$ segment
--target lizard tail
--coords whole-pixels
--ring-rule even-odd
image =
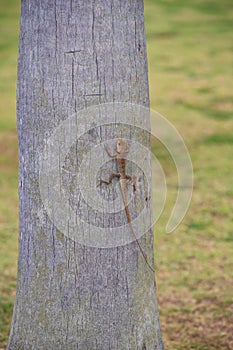
[[[135,240],[144,259],[146,263],[152,272],[155,273],[155,271],[150,264],[147,259],[147,257],[142,248],[139,242],[133,227],[130,213],[129,211],[127,202],[125,198],[124,199],[124,204],[127,217],[129,224]]]

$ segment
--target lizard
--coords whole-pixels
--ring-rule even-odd
[[[109,185],[115,177],[119,179],[124,206],[128,222],[132,233],[140,251],[146,263],[152,272],[156,272],[149,263],[145,254],[139,242],[136,234],[133,227],[130,212],[128,206],[126,191],[127,185],[127,181],[131,181],[131,177],[126,172],[126,163],[125,156],[129,151],[128,147],[122,139],[118,137],[116,148],[116,153],[111,153],[107,146],[105,144],[105,149],[108,154],[111,158],[115,158],[117,162],[119,173],[112,173],[109,178],[109,180],[100,180],[100,184],[103,183]],[[136,183],[138,180],[140,174],[136,174],[133,184],[134,191],[136,191]]]

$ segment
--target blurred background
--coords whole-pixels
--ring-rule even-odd
[[[233,72],[232,37],[233,6],[231,0],[145,0],[145,20],[147,39],[151,107],[171,121],[184,139],[190,153],[194,168],[195,184],[193,196],[189,211],[182,223],[172,234],[165,234],[165,226],[175,199],[174,191],[168,192],[168,200],[163,214],[155,227],[155,250],[156,274],[161,324],[166,350],[217,350],[233,349],[233,248],[233,187],[232,183],[233,149],[233,100],[232,95],[233,85],[232,76]],[[0,350],[6,347],[15,294],[17,267],[17,223],[18,219],[17,176],[17,142],[15,100],[17,60],[17,46],[20,10],[18,1],[10,0],[0,0],[0,7]],[[160,144],[152,143],[153,150],[163,167],[169,188],[174,188],[177,182],[175,168],[167,151]]]

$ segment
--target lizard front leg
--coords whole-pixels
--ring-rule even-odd
[[[114,158],[117,157],[118,153],[111,153],[107,146],[106,145],[104,146],[106,151],[110,157]]]

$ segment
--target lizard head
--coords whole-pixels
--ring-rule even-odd
[[[117,152],[119,153],[123,153],[124,152],[125,144],[123,140],[119,138],[117,141]]]

